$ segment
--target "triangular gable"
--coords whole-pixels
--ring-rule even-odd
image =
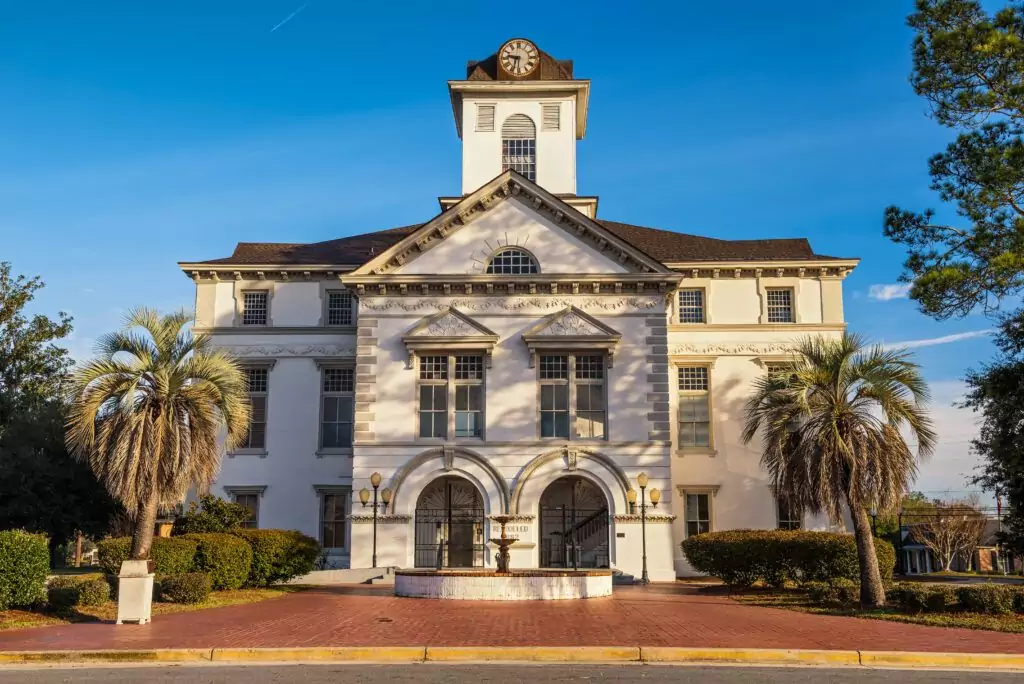
[[[439,244],[448,236],[488,212],[500,203],[516,197],[535,210],[548,213],[553,223],[605,256],[613,259],[631,272],[640,273],[672,273],[670,269],[609,231],[559,198],[515,171],[508,170],[466,197],[378,256],[351,272],[352,276],[382,275],[392,272]]]
[[[413,359],[419,351],[458,350],[478,351],[484,354],[487,366],[490,367],[492,350],[499,338],[496,333],[454,308],[448,306],[434,314],[425,317],[415,324],[402,338],[409,353],[407,368],[412,368]]]
[[[575,307],[571,306],[545,317],[521,335],[531,353],[531,365],[536,354],[544,351],[605,350],[608,354],[609,362],[621,338],[621,333]]]

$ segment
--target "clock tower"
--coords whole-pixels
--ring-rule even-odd
[[[469,194],[507,169],[514,169],[553,194],[574,196],[576,192],[576,141],[583,138],[585,132],[590,82],[573,78],[573,63],[567,60],[556,60],[525,38],[513,38],[484,60],[468,62],[466,79],[448,81],[458,135],[463,141],[462,194]],[[595,201],[581,203],[580,210],[593,216]]]

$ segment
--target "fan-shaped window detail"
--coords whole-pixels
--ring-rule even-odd
[[[535,259],[523,249],[507,248],[498,251],[487,265],[486,274],[513,275],[539,274],[539,268]]]
[[[513,169],[532,181],[536,181],[536,126],[532,119],[523,114],[515,114],[508,117],[502,125],[502,171]]]

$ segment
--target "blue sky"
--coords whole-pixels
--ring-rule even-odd
[[[588,134],[578,148],[578,192],[600,195],[603,218],[725,238],[808,236],[819,253],[864,258],[845,284],[850,328],[882,342],[925,341],[917,350],[943,414],[945,450],[924,471],[922,488],[960,488],[974,461],[965,455],[973,428],[970,415],[947,408],[963,389],[958,379],[993,353],[984,316],[941,322],[927,318],[906,298],[877,299],[871,287],[895,284],[904,252],[882,236],[882,210],[892,202],[912,209],[936,205],[925,162],[954,135],[928,119],[926,105],[909,88],[911,0],[763,3],[550,3],[533,7],[485,3],[350,3],[334,0],[168,1],[83,3],[37,0],[6,4],[0,30],[0,245],[17,272],[42,275],[48,286],[36,302],[41,311],[67,310],[75,317],[74,353],[86,354],[96,336],[117,326],[124,310],[139,303],[164,308],[191,306],[193,287],[174,262],[226,256],[238,241],[313,241],[422,221],[436,212],[436,197],[459,191],[460,153],[444,82],[463,76],[466,60],[484,58],[510,36],[526,36],[559,59],[574,59],[576,76],[593,79]]]

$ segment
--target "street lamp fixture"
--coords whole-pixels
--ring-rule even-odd
[[[637,478],[637,483],[640,489],[639,504],[642,527],[642,576],[639,584],[648,585],[650,581],[647,565],[646,542],[646,512],[649,504],[652,508],[656,508],[661,498],[661,492],[656,488],[652,488],[649,494],[651,504],[646,501],[646,489],[649,483],[649,477],[642,471]],[[630,488],[627,492],[627,500],[630,506],[631,513],[635,512],[638,497],[636,490]]]
[[[371,493],[365,487],[360,490],[359,495],[360,500],[363,507],[372,505],[373,515],[373,536],[372,567],[377,568],[377,533],[378,511],[385,512],[392,499],[392,491],[388,488],[384,488],[380,493],[380,502],[378,502],[378,491],[382,481],[382,477],[379,472],[374,472],[370,478],[370,483],[373,488],[372,497],[374,499],[370,505],[370,497]]]

